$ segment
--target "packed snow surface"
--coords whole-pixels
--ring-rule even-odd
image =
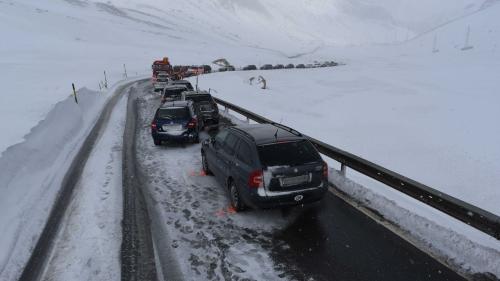
[[[127,95],[123,95],[117,105],[87,162],[80,181],[76,187],[76,191],[57,239],[43,279],[53,281],[62,280],[119,280],[121,271],[120,252],[122,231],[121,227],[122,215],[122,158],[123,134],[125,123]]]

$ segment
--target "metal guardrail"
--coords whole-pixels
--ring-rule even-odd
[[[389,186],[411,197],[445,213],[499,240],[500,240],[500,217],[487,211],[460,200],[409,178],[345,151],[330,145],[308,136],[308,137],[321,153],[341,163],[341,172],[345,174],[346,167],[349,167],[365,175]],[[217,103],[225,107],[259,123],[274,123],[273,121],[226,101],[217,98],[213,98]]]

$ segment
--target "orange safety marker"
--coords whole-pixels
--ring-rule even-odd
[[[228,207],[227,210],[228,214],[235,214],[236,213],[236,209],[232,206]]]

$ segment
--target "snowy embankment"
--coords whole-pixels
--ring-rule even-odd
[[[138,79],[134,78],[117,83],[109,91],[97,92],[83,88],[77,92],[78,104],[74,102],[74,97],[70,96],[55,105],[43,121],[38,124],[26,137],[24,142],[10,147],[5,151],[0,159],[0,204],[1,208],[0,225],[0,280],[10,280],[17,279],[32,251],[44,226],[59,191],[63,179],[76,154],[98,118],[105,104],[120,86]]]

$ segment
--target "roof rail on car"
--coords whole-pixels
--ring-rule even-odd
[[[270,124],[284,130],[289,132],[297,136],[298,136],[302,137],[303,135],[301,133],[294,129],[279,123],[271,122]]]

